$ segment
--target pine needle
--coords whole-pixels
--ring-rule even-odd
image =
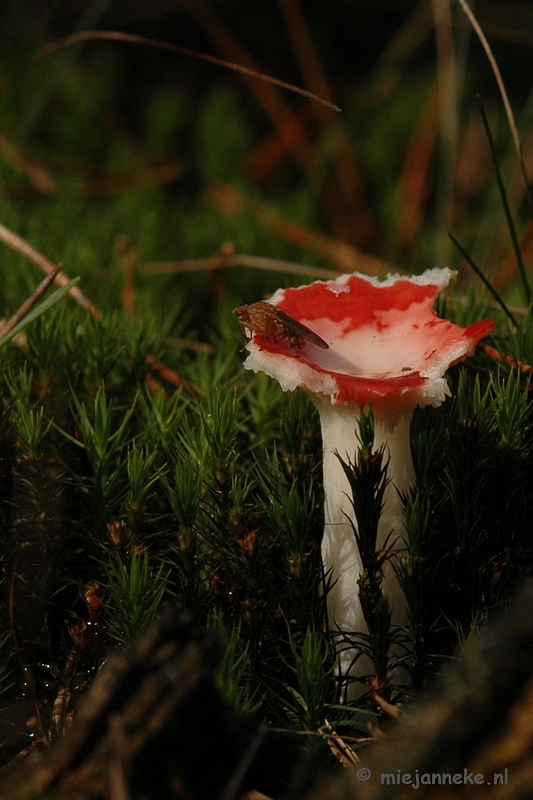
[[[126,42],[154,47],[201,60],[238,72],[298,94],[306,98],[319,103],[337,112],[342,111],[339,107],[307,90],[247,67],[227,61],[221,58],[169,43],[133,34],[116,31],[108,31],[86,31],[63,38],[40,49],[34,56],[34,60],[39,60],[67,47],[84,41],[102,39]]]

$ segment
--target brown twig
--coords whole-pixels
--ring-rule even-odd
[[[147,274],[166,274],[196,271],[202,271],[241,266],[257,269],[303,275],[316,278],[333,279],[342,274],[341,272],[288,262],[264,257],[242,254],[220,252],[214,256],[203,259],[188,259],[172,261],[149,263],[140,268],[140,272]]]
[[[493,347],[482,343],[478,343],[478,347],[490,357],[501,363],[505,363],[513,368],[519,369],[522,373],[530,375],[533,373],[533,366],[529,365],[516,359],[512,356],[501,353],[500,351]]]
[[[0,333],[0,343],[32,309],[39,300],[44,294],[56,277],[62,268],[61,262],[47,275],[34,291],[22,304],[19,308],[12,316],[2,329]]]
[[[36,265],[44,272],[48,275],[56,269],[57,265],[52,262],[41,253],[34,248],[27,242],[12,231],[0,224],[0,240],[9,247],[23,256]],[[84,295],[78,287],[74,286],[69,290],[69,294],[75,299],[78,304],[92,315],[97,320],[101,319],[101,314],[91,301]],[[70,280],[63,272],[58,272],[54,280],[61,286],[67,285]]]
[[[337,733],[326,718],[325,723],[327,729],[327,733],[323,731],[318,731],[326,740],[331,751],[344,768],[351,768],[362,761],[360,758],[348,745],[345,739],[337,734]]]
[[[34,299],[36,292],[41,291],[41,296],[53,280],[63,286],[69,282],[69,278],[59,271],[62,267],[54,264],[20,237],[0,224],[0,240],[41,268],[47,274],[47,278],[40,285],[36,291],[16,313],[16,324],[21,317],[21,313],[25,306],[31,301],[33,307],[38,297]],[[177,386],[184,385],[175,371],[170,369],[151,355],[147,355],[146,360],[152,370],[156,372],[165,380]],[[76,286],[68,290],[82,308],[88,311],[98,322],[101,318],[101,313],[96,307]],[[10,328],[3,331],[0,340],[15,326],[11,324],[13,318],[8,323]],[[27,314],[31,306],[22,315]],[[188,383],[186,387],[193,391]]]
[[[116,31],[100,31],[86,31],[66,37],[43,47],[34,55],[34,61],[48,56],[66,47],[85,41],[102,39],[126,42],[154,47],[201,60],[236,71],[250,77],[296,93],[322,104],[337,112],[342,110],[334,104],[315,95],[311,92],[262,73],[254,69],[227,61],[221,58],[169,43],[133,34]]]

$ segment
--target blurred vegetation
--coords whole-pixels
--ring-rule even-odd
[[[228,645],[218,684],[238,713],[256,712],[278,727],[317,731],[330,723],[335,730],[366,735],[369,718],[377,725],[386,714],[365,694],[357,704],[345,706],[326,621],[320,553],[322,528],[321,447],[316,411],[305,395],[284,395],[275,381],[242,369],[241,334],[232,307],[263,298],[279,287],[357,270],[377,275],[449,265],[459,270],[456,291],[442,300],[440,312],[462,325],[488,315],[497,320],[493,351],[449,372],[454,396],[440,408],[416,412],[413,439],[418,485],[405,503],[410,546],[396,566],[409,605],[409,624],[401,636],[415,655],[389,699],[404,702],[425,685],[465,638],[533,569],[533,414],[529,392],[533,331],[475,93],[481,91],[495,140],[495,151],[528,274],[533,256],[533,227],[515,151],[489,68],[458,7],[435,24],[430,3],[392,3],[382,30],[368,4],[309,4],[283,0],[275,14],[259,3],[267,40],[243,50],[252,26],[242,3],[183,3],[183,9],[146,23],[129,16],[126,6],[93,0],[75,21],[63,4],[4,6],[0,53],[0,221],[73,276],[102,314],[96,320],[67,297],[3,348],[0,376],[0,477],[1,551],[0,674],[6,707],[30,696],[37,721],[27,738],[48,736],[50,710],[67,669],[73,707],[112,646],[142,634],[164,604],[173,601],[225,636]],[[39,49],[63,35],[102,26],[152,36],[248,65],[257,45],[263,71],[304,86],[343,107],[342,113],[256,80],[241,82],[239,73],[138,44],[96,40],[44,54]],[[0,310],[8,318],[40,280],[36,267],[2,244]],[[501,46],[528,173],[533,175],[532,98]],[[447,237],[450,230],[513,309],[518,324],[512,325]],[[479,3],[479,16],[496,38],[512,33],[514,4]],[[355,64],[347,58],[350,29],[364,32],[366,11],[375,42]],[[533,41],[533,12],[525,8],[520,23],[532,39],[512,50],[527,63]],[[5,741],[5,760],[25,744],[21,735]],[[382,683],[393,666],[382,651],[377,668]],[[259,256],[270,269],[257,269]]]

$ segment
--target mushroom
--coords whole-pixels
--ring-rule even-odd
[[[350,634],[367,630],[358,596],[362,565],[353,530],[355,523],[348,482],[339,458],[353,461],[358,447],[358,422],[361,408],[371,403],[375,424],[374,450],[384,446],[388,459],[388,481],[378,533],[378,550],[386,540],[400,545],[405,533],[401,495],[414,486],[415,478],[410,446],[410,422],[415,406],[439,406],[450,393],[444,375],[448,367],[472,353],[478,341],[493,330],[492,320],[482,320],[464,328],[439,317],[432,307],[440,291],[447,286],[453,274],[449,269],[431,269],[416,277],[392,275],[383,281],[356,273],[325,282],[319,281],[306,286],[278,290],[268,301],[234,310],[251,337],[246,345],[249,353],[244,365],[248,370],[261,371],[278,380],[283,390],[305,389],[319,410],[323,445],[323,474],[325,498],[325,527],[322,548],[323,566],[331,584],[327,599],[330,628]],[[387,565],[383,587],[391,605],[394,623],[402,622],[402,602],[392,569]],[[340,655],[341,672],[348,673],[355,653],[344,648]],[[262,306],[263,316],[255,314],[254,305]]]

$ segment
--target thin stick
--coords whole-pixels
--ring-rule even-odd
[[[465,0],[459,0],[460,5],[468,18],[480,41],[484,49],[492,69],[499,88],[513,138],[525,184],[527,194],[531,209],[533,210],[533,198],[527,173],[522,149],[512,109],[499,68],[490,46],[475,16]]]
[[[448,231],[448,235],[463,257],[464,257],[492,295],[515,327],[519,327],[517,322],[513,315],[500,296],[485,276],[481,270],[454,236]]]
[[[4,339],[19,322],[28,314],[38,301],[44,294],[56,277],[62,268],[61,262],[47,275],[34,291],[23,303],[19,308],[12,316],[3,328],[0,334],[0,343]]]
[[[167,274],[183,272],[211,270],[236,266],[244,266],[259,269],[305,275],[317,278],[334,279],[344,273],[333,270],[320,268],[258,256],[233,254],[227,255],[223,253],[204,259],[190,259],[150,263],[143,266],[139,271],[145,274]]]
[[[513,368],[517,368],[523,373],[531,375],[533,372],[533,366],[520,361],[509,355],[503,353],[495,348],[478,341],[477,347],[484,351],[489,356],[495,360],[507,364]]]
[[[528,281],[516,230],[510,209],[505,188],[499,167],[498,162],[495,144],[490,127],[487,115],[481,98],[478,94],[478,101],[483,123],[488,140],[496,173],[497,180],[506,219],[516,257],[525,296],[527,304],[531,304],[531,290]]]
[[[86,31],[63,38],[40,49],[34,56],[34,60],[40,59],[71,45],[84,41],[102,39],[127,42],[155,47],[208,62],[236,71],[265,82],[296,93],[308,99],[313,100],[337,112],[342,111],[338,106],[320,97],[309,91],[267,75],[250,68],[227,61],[223,59],[190,49],[146,37],[115,31]]]
[[[0,225],[0,240],[5,244],[23,256],[36,265],[48,275],[56,269],[56,265],[16,234],[1,224]],[[101,319],[101,314],[91,301],[83,294],[79,288],[75,286],[69,290],[69,294],[75,299],[78,304],[92,315],[97,320]],[[70,280],[63,272],[58,272],[54,280],[61,286],[67,285]]]

